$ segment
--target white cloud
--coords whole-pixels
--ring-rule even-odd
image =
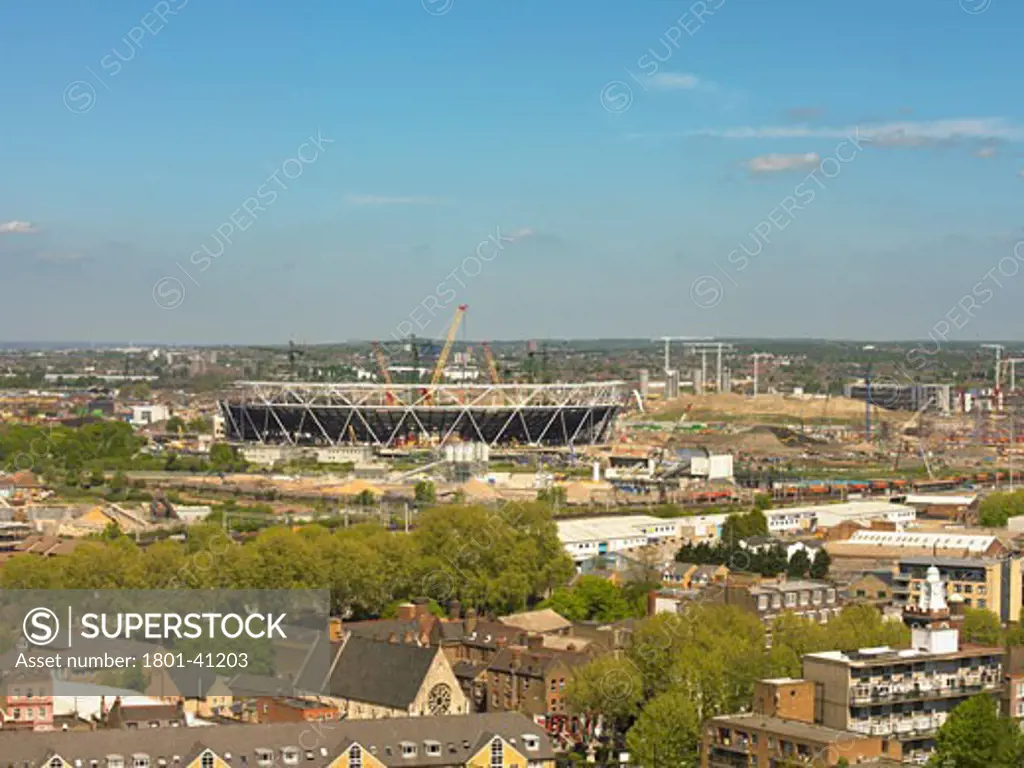
[[[660,89],[671,90],[694,90],[702,87],[706,88],[712,85],[700,79],[697,75],[687,73],[660,72],[651,76],[648,80],[652,87]]]
[[[751,173],[772,173],[806,169],[817,165],[821,159],[817,153],[811,152],[803,154],[769,154],[752,158],[748,163],[748,168]]]
[[[991,158],[997,156],[998,150],[992,146],[984,146],[974,152],[974,156],[978,158]]]
[[[369,194],[351,194],[345,196],[345,203],[349,205],[371,206],[390,205],[429,205],[442,204],[447,201],[441,198],[426,196],[385,196]]]
[[[29,222],[16,220],[5,222],[0,222],[0,234],[17,233],[34,233],[38,231],[36,227]]]
[[[520,240],[534,237],[537,233],[531,228],[520,228],[506,236],[514,240]]]
[[[688,134],[728,139],[841,139],[849,137],[858,137],[881,146],[915,147],[962,141],[1000,141],[1017,142],[1024,141],[1024,128],[1000,118],[963,118],[931,121],[908,121],[871,125],[860,125],[832,128],[827,127],[817,128],[806,126],[770,126],[699,130]]]

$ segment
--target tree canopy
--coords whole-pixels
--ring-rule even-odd
[[[1018,728],[1011,719],[999,716],[996,700],[986,694],[980,694],[965,701],[953,710],[939,731],[936,740],[936,750],[929,765],[939,768],[943,766],[954,766],[958,768],[987,768],[991,766],[1017,766],[1024,760],[1024,741]]]
[[[427,510],[410,534],[392,532],[366,524],[333,531],[314,523],[300,528],[267,527],[242,545],[216,526],[202,523],[189,528],[184,543],[166,540],[141,548],[113,527],[97,540],[82,541],[68,556],[44,559],[30,554],[14,556],[0,568],[0,588],[106,589],[141,588],[330,589],[335,613],[361,617],[380,616],[392,601],[424,597],[443,603],[453,598],[482,611],[509,612],[535,606],[549,591],[567,583],[574,569],[559,540],[548,506],[541,504],[509,505],[499,510],[470,506]]]

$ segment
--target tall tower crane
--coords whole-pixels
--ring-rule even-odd
[[[427,394],[428,398],[432,396],[434,388],[439,384],[441,380],[456,337],[457,332],[465,313],[468,309],[468,305],[464,304],[460,304],[457,308],[448,332],[446,341],[437,360],[430,383],[430,387]]]

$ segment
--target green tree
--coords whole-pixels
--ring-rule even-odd
[[[987,694],[981,694],[967,700],[955,708],[938,732],[935,752],[930,764],[937,767],[951,765],[957,768],[988,768],[992,766],[1019,766],[1024,753],[1020,732],[1011,720],[999,716],[996,701]]]
[[[186,428],[186,424],[182,418],[178,416],[171,416],[165,423],[164,428],[166,432],[180,434],[184,432]]]
[[[192,433],[203,434],[212,432],[212,421],[206,417],[200,416],[196,416],[188,421],[185,428],[187,432]]]
[[[762,510],[754,509],[746,513],[736,513],[729,516],[723,525],[721,538],[724,542],[733,543],[754,536],[767,536],[769,532],[767,519]]]
[[[566,699],[570,709],[578,715],[599,715],[610,720],[613,730],[617,731],[639,714],[643,693],[643,682],[635,665],[628,660],[605,655],[584,666],[574,668],[566,692]]]
[[[999,617],[990,610],[966,607],[964,611],[964,619],[961,631],[961,636],[965,641],[992,646],[1001,646],[1004,642],[1004,635]]]
[[[105,475],[102,469],[96,466],[91,472],[89,482],[89,487],[96,488],[104,486],[105,482]]]
[[[235,449],[226,443],[220,442],[214,444],[210,447],[209,454],[210,464],[216,469],[221,470],[229,470],[233,468],[237,459],[237,454]]]
[[[626,743],[635,764],[649,766],[673,766],[679,768],[695,768],[700,765],[698,750],[701,720],[693,699],[684,691],[671,691],[659,695],[647,704],[634,725],[627,733]]]
[[[436,486],[432,481],[426,480],[422,480],[417,482],[414,488],[414,498],[417,505],[424,506],[436,504],[437,499],[436,490]]]
[[[772,495],[765,493],[759,493],[754,495],[754,502],[753,509],[762,511],[771,509],[773,505]]]
[[[109,482],[108,486],[110,491],[115,495],[119,496],[123,496],[128,488],[129,483],[127,477],[122,471],[118,470],[113,476]]]
[[[590,620],[609,622],[627,618],[633,615],[632,607],[624,595],[623,590],[608,580],[598,576],[587,575],[580,578],[574,587],[556,589],[549,600],[545,601],[541,606],[550,608],[571,621]]]
[[[979,523],[984,526],[995,527],[1006,527],[1009,518],[1024,514],[1024,491],[1016,491],[1012,492],[998,492],[987,495],[979,504],[978,515]]]
[[[364,489],[354,497],[354,503],[359,506],[365,507],[369,507],[376,504],[376,498],[372,491],[368,489]]]
[[[809,570],[809,574],[811,578],[821,580],[827,579],[829,575],[831,566],[831,556],[822,546],[815,554]]]
[[[804,578],[808,573],[811,566],[811,562],[806,550],[802,548],[796,551],[789,559],[786,569],[787,575],[791,578]]]

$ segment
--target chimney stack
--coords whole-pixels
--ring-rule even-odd
[[[461,618],[461,605],[459,600],[453,598],[449,602],[447,607],[448,611],[448,618],[453,621],[457,620]]]
[[[464,630],[467,634],[475,631],[477,624],[477,614],[474,608],[468,608],[465,614],[465,618],[463,622]]]
[[[398,606],[397,614],[397,618],[402,621],[411,621],[417,616],[417,607],[411,603],[403,603]]]

